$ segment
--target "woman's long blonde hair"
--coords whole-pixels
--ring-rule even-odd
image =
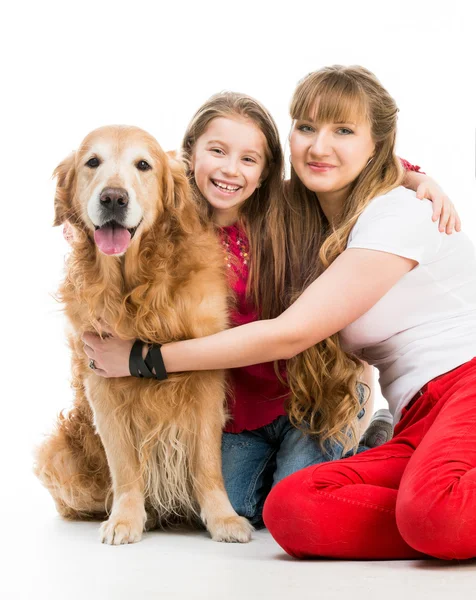
[[[287,284],[286,303],[287,307],[345,250],[350,233],[360,215],[372,199],[400,185],[403,177],[403,171],[395,152],[396,129],[398,109],[393,99],[371,72],[360,66],[345,67],[336,65],[310,74],[299,83],[291,102],[290,112],[293,120],[310,119],[320,123],[356,122],[366,118],[370,124],[375,150],[373,157],[354,181],[342,212],[331,225],[327,220],[314,193],[305,187],[292,167],[287,189],[284,216],[286,223]],[[328,438],[335,438],[347,449],[357,446],[356,417],[361,409],[356,384],[363,368],[359,360],[342,349],[337,333],[298,355],[287,362],[288,383],[292,392],[288,407],[289,416],[293,424],[317,436],[322,443]]]

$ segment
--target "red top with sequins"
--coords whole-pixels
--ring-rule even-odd
[[[286,415],[285,402],[289,395],[289,389],[279,381],[274,370],[274,363],[270,362],[228,370],[231,393],[228,399],[228,405],[230,418],[225,427],[225,432],[238,433],[244,430],[254,430],[269,424],[279,416]],[[246,298],[246,288],[249,274],[248,263],[249,245],[246,233],[235,224],[221,228],[221,240],[224,247],[225,258],[229,274],[229,283],[235,294],[236,303],[230,315],[231,326],[233,327],[249,323],[259,319],[258,311]],[[421,172],[419,166],[415,166],[404,159],[400,159],[405,170]]]
[[[285,385],[281,384],[274,371],[274,363],[270,362],[228,370],[230,386],[232,391],[228,400],[230,418],[225,427],[226,432],[238,433],[244,430],[254,430],[270,423],[279,416],[286,414],[284,402],[290,392]],[[246,300],[246,289],[249,272],[248,265],[249,243],[245,233],[237,224],[221,228],[221,240],[224,245],[225,256],[228,267],[230,284],[235,294],[235,305],[230,315],[230,320],[233,327],[259,320],[258,312],[251,302]]]

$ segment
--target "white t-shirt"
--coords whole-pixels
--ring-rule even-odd
[[[415,193],[399,186],[387,194],[377,197],[366,207],[353,228],[346,248],[359,248],[383,251],[418,261],[418,265],[403,277],[368,312],[339,332],[344,348],[379,369],[381,390],[397,423],[402,410],[426,383],[476,357],[476,259],[474,246],[463,232],[446,235],[438,231],[438,224],[432,221],[432,205],[430,201],[417,199]]]

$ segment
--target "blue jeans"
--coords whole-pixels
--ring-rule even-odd
[[[237,433],[223,433],[222,442],[222,467],[225,486],[232,505],[238,514],[247,518],[256,527],[262,526],[262,509],[266,498],[272,487],[285,477],[308,466],[342,458],[342,446],[334,441],[326,440],[324,451],[316,441],[291,425],[287,416],[280,416],[271,423],[256,430]]]

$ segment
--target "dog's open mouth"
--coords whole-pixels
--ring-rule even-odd
[[[128,229],[121,225],[115,221],[110,221],[100,226],[96,226],[94,234],[94,240],[100,251],[107,255],[123,254],[127,249],[140,223],[136,227]]]

